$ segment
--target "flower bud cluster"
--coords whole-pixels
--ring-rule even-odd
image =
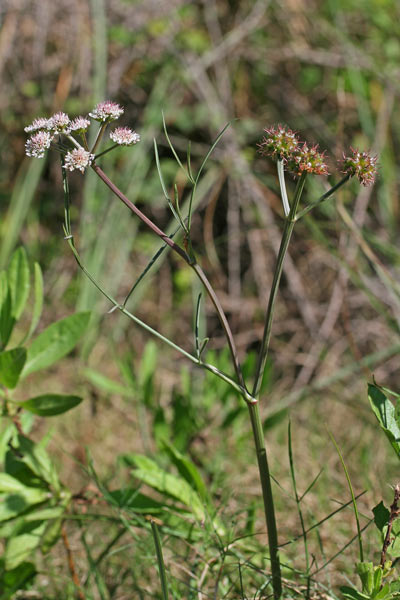
[[[124,109],[117,103],[108,100],[97,104],[87,117],[79,116],[72,120],[65,112],[58,112],[49,118],[37,118],[24,130],[31,135],[25,144],[26,154],[31,157],[42,158],[56,136],[65,135],[75,147],[65,154],[64,166],[68,171],[78,170],[83,173],[87,167],[91,165],[95,159],[94,153],[89,150],[86,135],[91,123],[91,119],[100,122],[100,139],[103,132],[108,123],[117,119],[124,113]],[[118,145],[130,146],[140,141],[140,135],[128,127],[119,127],[110,133],[110,139]],[[80,136],[81,143],[75,138],[72,134]]]
[[[377,170],[377,156],[373,156],[366,152],[360,152],[356,149],[350,148],[351,155],[347,156],[343,153],[343,158],[340,162],[341,172],[351,177],[356,176],[362,185],[367,186],[372,185],[375,181]]]
[[[268,156],[274,159],[283,161],[286,169],[299,178],[303,172],[322,175],[329,175],[325,159],[325,152],[319,152],[317,145],[309,147],[307,143],[300,141],[297,135],[290,129],[282,125],[277,126],[264,129],[266,135],[258,145],[260,153],[264,156]],[[351,177],[356,176],[362,185],[366,186],[374,184],[377,171],[377,157],[351,148],[348,156],[344,154],[339,164],[341,172]]]
[[[310,148],[306,142],[301,142],[295,133],[290,129],[282,125],[277,126],[264,129],[266,135],[259,145],[259,151],[262,155],[270,157],[274,159],[283,161],[287,169],[295,175],[299,176],[304,172],[325,175],[329,173],[325,163],[324,154],[317,151],[319,146],[315,145]]]

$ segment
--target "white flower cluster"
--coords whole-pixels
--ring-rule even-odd
[[[135,144],[140,141],[140,135],[131,129],[127,127],[119,127],[110,133],[110,139],[119,145],[129,146]]]
[[[42,158],[56,136],[65,135],[75,147],[65,154],[64,168],[71,171],[76,169],[82,172],[95,161],[95,151],[98,141],[94,145],[93,150],[89,151],[85,135],[91,123],[89,117],[101,123],[100,134],[109,122],[116,120],[124,113],[124,109],[117,103],[108,100],[98,103],[88,117],[79,116],[72,120],[66,113],[59,111],[49,118],[37,118],[30,125],[26,126],[24,130],[31,135],[25,144],[26,154],[31,157]],[[110,139],[120,146],[131,146],[140,141],[140,135],[128,127],[119,127],[110,133]],[[80,136],[83,143],[79,143],[72,134]]]

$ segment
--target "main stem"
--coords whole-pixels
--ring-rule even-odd
[[[278,545],[278,538],[273,496],[271,484],[271,480],[262,424],[260,415],[258,402],[254,403],[248,403],[248,406],[256,452],[259,471],[267,529],[271,566],[273,591],[275,600],[279,600],[282,594],[282,587],[280,563]]]

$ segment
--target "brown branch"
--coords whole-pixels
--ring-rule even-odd
[[[77,593],[79,600],[86,600],[85,595],[81,587],[78,576],[76,571],[75,564],[72,552],[70,547],[69,542],[67,535],[65,524],[63,523],[61,530],[61,535],[67,555],[68,565],[72,580],[76,588]]]

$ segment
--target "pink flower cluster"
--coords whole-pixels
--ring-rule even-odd
[[[285,167],[296,176],[300,176],[304,172],[322,175],[329,175],[325,159],[325,152],[319,152],[317,145],[309,147],[306,142],[301,142],[296,134],[290,129],[282,125],[264,129],[266,134],[258,146],[261,154],[284,162]],[[339,161],[341,172],[351,177],[356,176],[362,185],[366,186],[374,184],[377,171],[377,156],[372,156],[367,152],[360,152],[351,148],[351,153],[347,156],[343,154],[343,160]]]
[[[124,109],[117,103],[108,100],[98,103],[88,117],[79,116],[72,120],[65,112],[58,112],[49,118],[38,118],[25,128],[26,133],[31,134],[25,145],[26,154],[31,157],[42,158],[56,136],[64,135],[73,144],[74,148],[66,153],[63,167],[69,171],[78,170],[82,172],[95,161],[95,151],[98,141],[94,143],[93,151],[89,151],[86,133],[91,123],[90,118],[100,122],[100,135],[97,139],[101,139],[101,134],[108,123],[117,119],[124,113]],[[140,141],[140,135],[128,127],[119,127],[110,133],[110,139],[119,145],[130,146]],[[80,142],[71,134],[80,136]]]

